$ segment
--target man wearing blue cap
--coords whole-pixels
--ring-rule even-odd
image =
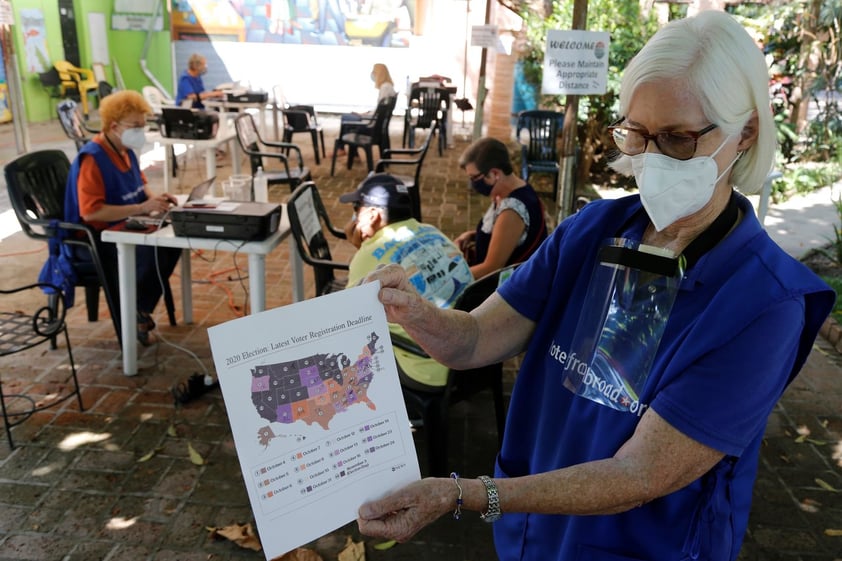
[[[348,286],[354,286],[370,272],[382,264],[399,264],[408,272],[410,284],[425,298],[443,308],[452,307],[459,295],[473,279],[468,265],[458,247],[443,233],[434,226],[420,223],[412,217],[411,202],[406,186],[392,175],[383,173],[371,175],[362,182],[355,191],[340,196],[340,202],[354,204],[354,214],[344,228],[347,238],[358,250],[349,264]],[[440,387],[446,384],[447,368],[429,358],[421,358],[395,347],[396,358],[402,372],[413,381],[424,386]],[[402,328],[391,324],[390,329],[396,334],[409,338]]]

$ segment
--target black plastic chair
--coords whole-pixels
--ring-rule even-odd
[[[311,180],[311,172],[303,163],[302,155],[299,147],[293,143],[267,141],[262,139],[251,114],[243,113],[236,118],[235,126],[239,143],[244,153],[248,156],[250,164],[252,177],[257,173],[259,167],[262,167],[269,186],[277,184],[287,184],[292,192],[300,183]],[[264,163],[264,159],[276,159],[282,164],[283,170],[270,170]],[[297,157],[297,166],[290,164],[289,152],[294,152]]]
[[[27,350],[49,341],[52,342],[63,333],[71,372],[72,384],[71,391],[65,391],[56,395],[51,394],[37,400],[31,395],[23,393],[25,388],[10,394],[5,393],[0,379],[0,405],[10,450],[15,448],[11,432],[11,428],[23,422],[35,413],[60,404],[75,395],[80,411],[84,411],[79,385],[65,318],[66,310],[60,287],[45,283],[35,283],[10,289],[0,289],[5,304],[0,314],[0,358]],[[58,296],[55,305],[45,306],[38,305],[25,310],[21,308],[34,299],[22,297],[25,291],[34,291],[47,289],[52,291]],[[32,380],[33,389],[43,386],[43,382]],[[63,386],[67,383],[65,379],[57,385]]]
[[[59,121],[65,133],[76,145],[78,152],[92,137],[90,131],[85,127],[77,109],[77,103],[69,98],[60,102],[57,106],[56,110]]]
[[[375,172],[379,173],[384,172],[389,173],[398,178],[407,186],[411,201],[413,217],[420,222],[422,217],[420,190],[420,176],[424,161],[433,137],[435,136],[435,123],[421,147],[415,148],[389,148],[383,152],[383,158],[378,161],[375,166]],[[411,174],[404,174],[394,173],[398,169],[408,170]]]
[[[50,67],[47,71],[38,74],[40,83],[44,90],[49,95],[52,105],[52,100],[60,100],[66,97],[72,97],[74,93],[73,91],[66,91],[62,84],[62,81],[55,67]],[[77,98],[79,92],[75,92]]]
[[[332,225],[316,186],[312,181],[300,184],[286,202],[286,207],[293,238],[302,261],[313,267],[315,286],[315,296],[320,296],[344,289],[347,284],[347,278],[336,278],[335,271],[348,271],[350,265],[333,260],[325,230],[337,239],[347,239],[344,231]],[[319,224],[319,230],[313,231],[304,227]]]
[[[64,221],[65,193],[70,162],[62,150],[44,150],[25,154],[8,163],[4,169],[8,194],[14,211],[24,233],[32,239],[48,242],[57,236],[61,237],[61,243],[69,246],[85,248],[91,257],[90,261],[70,260],[78,280],[76,285],[85,287],[88,321],[98,321],[99,288],[102,287],[117,337],[122,343],[117,290],[110,287],[95,241],[95,235],[91,228],[84,225]],[[167,281],[164,288],[164,300],[170,324],[176,326],[173,296]],[[49,296],[50,305],[55,306],[56,294]]]
[[[337,152],[343,148],[347,150],[347,169],[351,169],[358,149],[362,149],[366,156],[367,169],[370,173],[374,168],[373,147],[378,146],[380,157],[390,148],[389,126],[397,99],[396,95],[382,99],[371,118],[355,122],[347,122],[343,124],[340,133],[335,142],[331,165],[331,176],[334,175]]]
[[[326,157],[326,151],[324,137],[324,132],[318,120],[318,115],[314,107],[309,105],[296,105],[280,109],[283,115],[284,123],[283,142],[291,143],[295,133],[305,133],[309,134],[312,140],[313,147],[316,164],[320,164],[321,160],[319,151],[321,151],[321,157]]]
[[[97,87],[97,95],[100,102],[105,97],[109,95],[116,90],[114,87],[106,81],[103,80],[98,82]]]
[[[502,363],[496,363],[484,367],[463,371],[450,369],[445,387],[434,387],[421,384],[410,378],[398,367],[403,396],[411,415],[416,414],[422,417],[427,453],[427,476],[446,477],[449,472],[448,465],[448,414],[450,405],[468,399],[480,391],[490,389],[493,395],[499,447],[502,443],[505,420],[505,407],[502,378]],[[491,273],[471,283],[463,292],[454,305],[455,309],[469,311],[478,306],[489,297],[518,265],[511,265]],[[422,357],[429,357],[414,341],[391,334],[392,345]]]
[[[559,132],[563,124],[564,114],[559,112],[544,110],[529,110],[518,113],[516,129],[516,137],[521,146],[521,177],[527,182],[531,173],[548,173],[553,175],[553,200],[557,199],[558,183],[558,177],[560,169],[557,145]],[[526,139],[520,136],[524,130],[527,134]]]
[[[449,102],[449,94],[446,89],[437,87],[424,87],[415,84],[410,91],[407,109],[404,116],[403,146],[411,148],[415,147],[415,133],[417,129],[423,129],[439,133],[438,152],[441,157],[446,143],[446,129],[447,113]]]

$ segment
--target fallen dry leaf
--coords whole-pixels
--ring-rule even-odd
[[[286,553],[279,557],[274,558],[272,561],[323,561],[322,557],[316,552],[312,550],[303,548],[297,548],[297,549]]]
[[[829,536],[836,537],[842,537],[842,529],[825,529],[824,533]]]
[[[839,490],[835,488],[831,485],[823,480],[819,478],[815,478],[814,481],[822,488],[828,491],[833,492],[839,492]]]
[[[394,540],[391,540],[383,542],[373,545],[374,549],[379,550],[386,550],[390,549],[396,545],[398,543]]]
[[[189,456],[192,463],[196,465],[204,465],[205,461],[203,457],[193,448],[192,443],[187,442]]]
[[[170,424],[168,427],[167,432],[168,436],[175,437],[177,436],[177,432],[176,428],[174,424]]]
[[[816,513],[820,511],[821,503],[817,501],[808,498],[801,501],[799,505],[801,509],[805,512]]]
[[[211,538],[221,537],[229,540],[244,548],[257,551],[261,551],[262,547],[250,523],[245,524],[235,524],[219,528],[211,527],[206,528],[210,533]]]
[[[350,536],[348,536],[346,542],[345,548],[338,554],[338,561],[365,561],[365,548],[363,542],[354,542]]]
[[[145,462],[151,459],[156,453],[156,449],[154,449],[149,452],[141,457],[137,460],[137,463],[140,463]]]

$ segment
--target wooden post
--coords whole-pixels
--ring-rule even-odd
[[[12,23],[3,21],[0,25],[0,49],[2,47],[8,93],[9,108],[11,112],[17,152],[19,154],[23,154],[31,150],[30,141],[26,121],[26,112],[20,79],[20,74],[14,47]],[[4,0],[0,1],[4,5],[0,7],[4,14],[11,14],[11,6]]]
[[[481,54],[481,63],[479,73],[476,104],[474,116],[474,125],[473,129],[472,140],[475,141],[482,137],[483,117],[483,112],[484,102],[487,94],[486,85],[487,48],[483,46]],[[486,26],[490,24],[490,14],[492,6],[492,0],[486,0],[485,16],[484,21]]]
[[[567,95],[564,122],[562,132],[562,144],[560,152],[560,167],[558,196],[560,200],[556,201],[559,206],[559,222],[573,212],[573,202],[576,183],[576,175],[575,171],[577,144],[577,133],[578,95]],[[588,0],[574,0],[572,30],[585,29],[587,16]]]

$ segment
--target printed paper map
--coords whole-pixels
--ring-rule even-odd
[[[209,338],[245,482],[267,561],[354,520],[360,504],[421,477],[402,397],[383,308],[377,299],[378,285],[373,283],[334,294],[238,319],[209,329]]]

